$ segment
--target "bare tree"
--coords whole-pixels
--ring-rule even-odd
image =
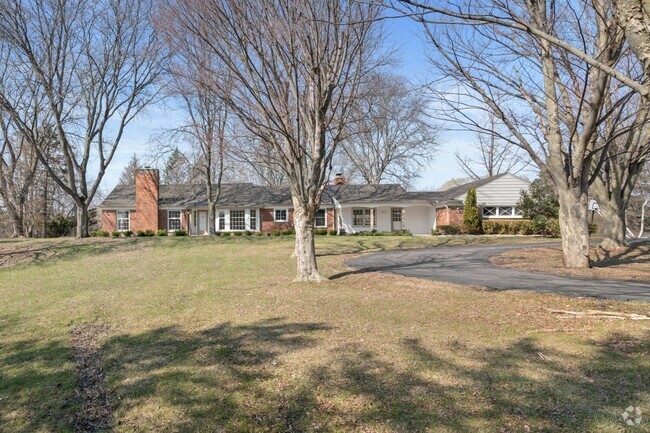
[[[439,145],[438,128],[433,125],[427,112],[429,101],[424,92],[409,86],[404,77],[386,73],[374,73],[365,84],[354,108],[352,119],[346,131],[348,135],[340,150],[343,157],[348,159],[353,171],[367,184],[377,184],[388,181],[410,186],[419,176],[420,171],[432,160]]]
[[[141,169],[142,165],[140,160],[136,154],[134,153],[122,172],[118,183],[121,185],[135,185],[135,178],[137,170]]]
[[[173,136],[179,136],[187,148],[186,157],[193,169],[195,178],[201,179],[206,187],[208,210],[208,233],[213,236],[216,232],[216,207],[221,191],[222,180],[224,175],[226,155],[229,150],[231,135],[229,110],[221,91],[228,91],[229,86],[228,71],[221,66],[219,60],[204,42],[190,34],[178,34],[179,28],[161,20],[158,25],[166,35],[167,44],[170,48],[173,60],[170,70],[171,78],[171,93],[179,103],[186,121],[179,127],[171,131]]]
[[[474,179],[479,179],[486,176],[494,176],[503,173],[518,174],[528,167],[529,163],[522,153],[522,149],[505,140],[501,139],[499,135],[508,134],[507,131],[499,132],[500,127],[504,129],[493,114],[489,112],[482,128],[476,134],[476,142],[467,150],[463,152],[456,150],[454,154],[457,162],[463,171],[470,177]]]
[[[168,3],[166,10],[171,22],[209,47],[231,74],[234,81],[227,99],[230,107],[250,132],[262,142],[270,144],[285,173],[292,197],[296,233],[297,281],[323,281],[317,267],[313,234],[314,221],[329,174],[332,158],[340,142],[360,85],[367,72],[375,67],[375,58],[379,49],[374,28],[380,9],[374,4],[333,0],[278,2],[270,0],[178,0]],[[219,93],[228,94],[222,87]]]
[[[438,96],[446,103],[455,121],[474,131],[479,131],[483,128],[471,114],[473,110],[487,107],[507,128],[509,135],[501,134],[500,138],[524,149],[539,168],[549,175],[557,188],[560,205],[560,220],[565,266],[570,267],[590,267],[587,202],[592,165],[596,158],[604,159],[597,146],[597,131],[602,118],[611,75],[601,68],[596,68],[578,56],[558,48],[543,37],[498,25],[487,24],[470,28],[425,25],[428,39],[441,57],[431,59],[436,66],[455,86],[457,96],[439,91]],[[543,1],[502,5],[500,1],[489,5],[491,13],[505,18],[512,15],[514,20],[523,15],[537,28],[543,28],[566,39],[582,41],[584,52],[595,53],[601,63],[613,70],[621,55],[624,35],[616,24],[614,12],[606,2],[594,2],[593,7],[576,16],[570,6],[555,8]],[[472,15],[484,15],[488,7],[468,2],[464,7]]]
[[[0,3],[0,38],[12,49],[7,61],[14,72],[12,78],[15,85],[24,87],[26,82],[32,83],[29,90],[36,96],[45,99],[56,137],[64,157],[61,164],[48,159],[48,154],[26,125],[20,122],[19,102],[4,90],[0,94],[0,107],[10,114],[21,132],[34,148],[39,158],[51,177],[74,201],[77,209],[77,237],[88,237],[88,209],[120,142],[126,127],[156,96],[155,84],[161,72],[160,60],[157,49],[157,38],[149,23],[149,0],[122,1],[118,0],[75,0],[71,1],[49,0],[22,1],[8,0]]]
[[[277,157],[272,144],[261,140],[238,125],[234,140],[234,144],[227,156],[228,161],[225,177],[231,181],[248,182],[264,185],[273,186],[286,185],[286,177],[281,162]]]

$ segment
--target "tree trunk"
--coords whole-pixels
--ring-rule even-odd
[[[208,234],[213,237],[216,233],[216,202],[210,200],[208,203]]]
[[[642,205],[641,210],[641,217],[639,235],[638,233],[638,238],[642,238],[644,233],[645,219],[645,206],[646,206],[648,202],[647,198]]]
[[[9,209],[10,219],[11,217],[13,231],[12,238],[16,238],[25,236],[25,232],[24,217],[22,212],[13,210],[14,209]]]
[[[88,226],[89,222],[88,211],[88,206],[85,202],[81,204],[77,204],[76,221],[76,238],[84,238],[89,237],[89,233]]]
[[[294,225],[296,233],[296,238],[294,254],[297,260],[297,274],[294,282],[308,282],[306,281],[320,282],[326,279],[318,271],[315,253],[315,248],[313,228],[314,224],[313,218],[315,214],[310,218],[308,214],[302,206],[296,206],[294,200]]]
[[[626,234],[625,211],[614,199],[601,204],[600,208],[604,221],[599,230],[599,234],[601,234],[603,239],[600,245],[604,250],[614,250],[626,246]]]
[[[565,267],[570,268],[586,268],[590,267],[590,253],[588,223],[588,194],[575,190],[565,191],[559,190],[559,221]]]

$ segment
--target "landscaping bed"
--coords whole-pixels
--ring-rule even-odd
[[[490,262],[497,266],[536,272],[592,278],[629,280],[650,282],[650,242],[642,244],[638,244],[613,251],[606,251],[599,247],[593,247],[591,250],[592,268],[568,269],[563,267],[562,247],[545,247],[518,249],[511,250],[491,257]]]

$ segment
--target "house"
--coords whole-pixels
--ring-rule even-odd
[[[315,227],[321,229],[342,229],[349,234],[361,231],[397,231],[408,230],[414,234],[430,234],[432,229],[439,225],[459,225],[462,220],[463,201],[469,188],[476,187],[479,206],[485,219],[517,219],[522,217],[517,205],[521,190],[528,188],[529,181],[510,174],[502,174],[454,187],[446,191],[418,192],[407,192],[402,186],[394,184],[362,185],[349,185],[340,174],[325,188]],[[108,231],[185,230],[192,235],[208,234],[208,217],[206,187],[201,184],[175,185],[160,185],[158,169],[142,169],[137,172],[135,185],[117,185],[100,206],[102,229]],[[292,202],[288,187],[271,187],[242,183],[222,184],[216,212],[216,227],[218,231],[227,232],[240,231],[265,232],[292,228]]]

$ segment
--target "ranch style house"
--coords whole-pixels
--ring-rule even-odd
[[[414,234],[430,234],[432,228],[445,225],[461,225],[464,197],[470,188],[476,188],[478,202],[483,219],[521,219],[522,215],[517,206],[521,191],[528,188],[530,182],[513,174],[505,173],[439,191],[422,191],[410,192],[396,184],[358,185],[348,184],[339,173],[325,189],[315,225],[316,229],[343,230],[347,233],[363,231],[398,231],[407,230]],[[99,207],[102,231],[186,230],[190,235],[206,235],[208,228],[208,217],[206,187],[202,184],[172,185],[159,185],[159,170],[146,168],[136,171],[135,185],[117,185]],[[222,232],[287,230],[292,227],[292,204],[289,188],[282,186],[262,186],[245,183],[222,184],[216,212],[216,229]]]

